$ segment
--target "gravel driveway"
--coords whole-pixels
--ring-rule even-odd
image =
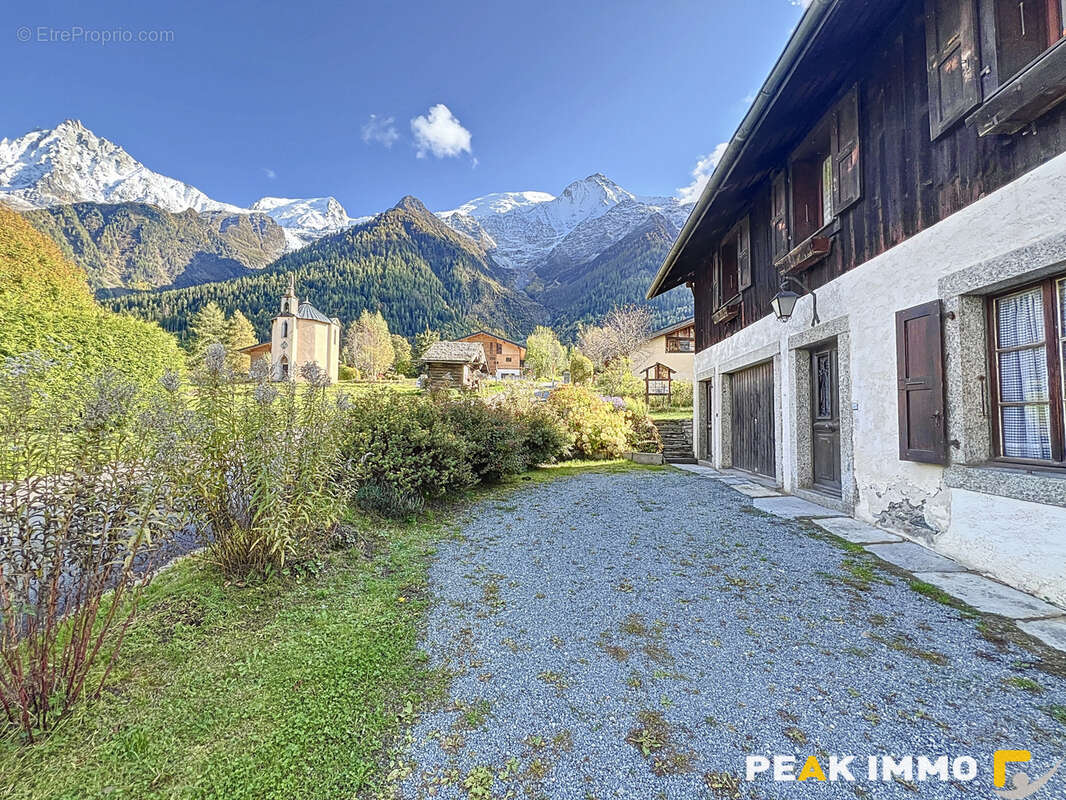
[[[442,543],[429,578],[436,601],[428,620],[425,645],[432,662],[453,672],[448,702],[416,720],[407,754],[412,770],[400,786],[403,797],[541,798],[886,797],[991,798],[991,752],[1000,747],[1031,749],[1033,777],[1066,753],[1066,685],[1060,667],[994,633],[998,623],[923,597],[869,555],[850,552],[806,525],[763,515],[745,497],[719,482],[667,469],[585,474],[528,487],[472,508],[458,538]],[[856,783],[743,781],[746,754],[818,755],[827,770],[829,754],[856,755]],[[975,756],[982,772],[973,782],[866,781],[866,757],[883,754]],[[1035,798],[1066,798],[1066,775],[1059,774]]]

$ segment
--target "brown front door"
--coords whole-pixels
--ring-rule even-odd
[[[702,382],[704,386],[705,407],[706,411],[704,421],[705,428],[704,449],[704,456],[708,461],[713,459],[713,380],[707,380]]]
[[[772,361],[732,374],[731,438],[732,444],[732,466],[768,477],[775,478],[775,446],[773,394],[774,386]]]
[[[837,349],[835,343],[811,351],[811,391],[813,482],[816,488],[839,495],[841,489],[840,450],[840,421]]]

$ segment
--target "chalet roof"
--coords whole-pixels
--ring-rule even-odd
[[[519,343],[494,333],[484,330],[477,330],[460,338],[456,341],[468,341],[472,336],[483,335],[514,345],[523,351],[527,350],[525,346]]]
[[[695,321],[694,317],[689,318],[681,321],[651,333],[648,338],[650,339],[654,339],[694,325]]]
[[[297,317],[301,319],[308,319],[327,323],[331,323],[332,320],[314,307],[311,303],[306,300],[299,305],[297,313]]]
[[[271,348],[271,342],[263,342],[240,348],[236,351],[250,354],[260,350],[265,351],[269,351]]]
[[[728,145],[675,242],[647,291],[649,299],[686,282],[703,263],[707,251],[732,225],[751,199],[751,190],[784,164],[789,154],[831,106],[859,77],[857,66],[860,59],[869,58],[866,45],[879,35],[896,14],[913,6],[894,0],[812,0],[784,49]]]
[[[484,363],[486,358],[483,345],[475,342],[451,341],[439,341],[431,345],[424,353],[421,359],[422,363]]]

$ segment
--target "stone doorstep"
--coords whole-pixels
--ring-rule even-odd
[[[1030,621],[1023,621],[1017,622],[1018,627],[1026,633],[1042,641],[1047,645],[1058,650],[1066,652],[1066,616]]]
[[[878,528],[851,517],[831,517],[833,518],[813,520],[815,525],[830,533],[855,544],[871,544],[900,542],[904,540],[900,536]]]
[[[913,573],[926,572],[946,573],[967,571],[965,567],[953,560],[914,542],[907,541],[894,543],[868,544],[864,549],[892,564]]]
[[[737,483],[732,485],[734,489],[752,498],[778,497],[782,495],[774,490],[758,484],[748,483]]]
[[[941,572],[931,571],[914,573],[916,578],[933,585],[980,611],[1018,620],[1037,620],[1048,622],[1050,618],[1063,617],[1064,610],[1023,592],[972,572]]]
[[[759,498],[753,500],[753,505],[760,510],[781,517],[795,519],[817,517],[830,517],[839,516],[839,512],[790,495],[773,497]]]

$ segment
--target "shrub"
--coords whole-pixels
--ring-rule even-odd
[[[525,470],[527,466],[525,427],[511,410],[502,405],[491,406],[476,397],[465,397],[445,404],[443,408],[446,419],[453,429],[466,443],[465,459],[475,480],[486,482],[495,482],[507,475],[517,474]]]
[[[590,458],[618,458],[627,450],[632,433],[624,412],[620,411],[593,391],[582,387],[569,385],[560,387],[549,396],[549,404],[558,415],[567,430],[569,443],[573,453]]]
[[[681,380],[673,380],[671,384],[671,393],[670,402],[672,406],[680,408],[690,408],[693,404],[693,386],[692,382]]]
[[[83,695],[96,696],[105,682],[149,576],[152,560],[170,527],[165,514],[167,482],[154,466],[159,456],[142,390],[108,372],[81,385],[49,378],[56,365],[36,352],[4,362],[0,375],[0,525],[0,703],[8,722],[20,728],[30,741],[68,715]],[[36,390],[39,386],[52,387],[46,395]]]
[[[344,423],[345,431],[342,452],[355,488],[368,484],[388,487],[398,495],[416,495],[420,497],[437,497],[472,484],[473,479],[466,457],[465,442],[452,431],[438,404],[425,397],[399,394],[385,390],[375,390],[357,396],[346,413]]]
[[[338,381],[352,381],[360,379],[360,373],[356,368],[344,365],[338,365]]]
[[[551,464],[568,457],[571,451],[571,446],[567,430],[555,410],[546,404],[541,403],[532,406],[520,414],[519,418],[524,425],[524,448],[526,465],[530,468],[543,464]]]
[[[662,452],[663,446],[660,434],[654,422],[649,415],[647,405],[642,399],[634,399],[630,398],[625,401],[626,407],[625,414],[630,430],[629,445],[634,452],[657,453]]]
[[[569,367],[571,382],[578,385],[583,385],[588,383],[592,378],[594,373],[592,361],[575,349],[571,355]]]
[[[521,423],[524,442],[524,458],[527,468],[553,463],[570,455],[570,442],[568,430],[554,409],[547,403],[537,397],[532,385],[525,383],[513,383],[502,387],[485,401],[491,406],[506,409]]]
[[[603,393],[610,396],[627,397],[643,397],[645,392],[645,386],[643,381],[632,373],[632,364],[628,358],[616,358],[607,364],[597,379],[597,385]]]
[[[336,481],[340,474],[340,411],[327,395],[328,376],[313,362],[300,368],[306,383],[269,383],[264,362],[254,365],[253,378],[258,382],[252,391],[235,383],[226,365],[224,346],[209,345],[189,399],[176,379],[167,380],[175,425],[174,445],[164,462],[171,479],[180,490],[184,509],[200,526],[209,554],[227,576],[274,571],[309,546],[314,535],[328,529],[338,517],[339,503]]]

